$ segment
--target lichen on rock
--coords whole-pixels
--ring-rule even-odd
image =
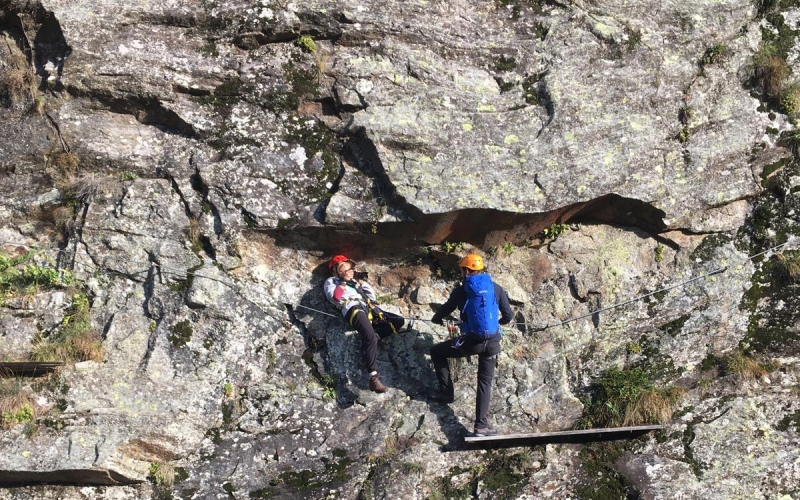
[[[26,360],[40,339],[56,340],[75,318],[77,295],[86,307],[79,321],[103,342],[100,359],[71,363],[58,374],[8,386],[31,405],[30,418],[3,418],[0,433],[0,499],[213,497],[362,498],[462,497],[593,498],[595,486],[612,497],[775,498],[798,494],[797,401],[799,190],[796,120],[788,71],[797,54],[797,7],[783,2],[756,6],[741,0],[683,5],[612,1],[597,5],[497,0],[470,2],[402,2],[203,0],[109,2],[34,0],[0,6],[0,127],[0,256],[37,251],[30,273],[72,276],[74,287],[48,288],[35,280],[0,297],[0,358]],[[458,261],[467,251],[483,254],[492,277],[507,290],[516,315],[504,333],[491,399],[491,422],[504,433],[568,430],[584,418],[596,382],[616,369],[635,370],[654,388],[679,387],[675,410],[659,433],[609,444],[558,444],[492,452],[461,448],[474,416],[475,360],[453,363],[457,399],[449,406],[428,401],[425,394],[436,386],[428,352],[449,333],[427,321],[459,283]],[[412,330],[380,341],[378,363],[387,394],[370,392],[358,335],[320,293],[333,254],[347,254],[368,276],[386,310],[415,319]],[[758,364],[749,375],[730,369],[730,358]],[[763,62],[775,63],[766,80]]]

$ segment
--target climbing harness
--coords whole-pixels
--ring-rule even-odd
[[[351,326],[355,326],[353,322],[358,312],[362,310],[366,312],[369,322],[373,324],[388,324],[393,334],[399,333],[393,323],[388,320],[376,302],[366,295],[362,288],[351,283],[347,282],[346,285],[350,286],[358,292],[362,300],[354,299],[349,302],[357,302],[359,305],[350,308],[347,315],[347,321]]]
[[[379,324],[387,324],[391,327],[392,334],[396,334],[398,332],[394,324],[385,317],[384,313],[378,306],[375,302],[370,299],[367,299],[368,315],[370,322],[374,321]]]
[[[444,325],[446,328],[454,348],[459,348],[463,343],[463,337],[456,336],[457,327],[455,321],[447,320]]]
[[[443,322],[448,332],[451,343],[451,347],[454,349],[460,349],[464,342],[465,337],[459,334],[458,324],[452,320],[447,320]],[[459,376],[462,363],[462,358],[456,357],[454,358],[449,358],[449,362],[454,364],[451,374],[452,380],[455,383],[459,382]],[[471,364],[471,355],[467,357],[467,358]]]

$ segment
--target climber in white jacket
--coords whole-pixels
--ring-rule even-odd
[[[378,340],[399,331],[405,320],[397,315],[383,311],[377,306],[375,291],[366,281],[366,273],[356,273],[354,262],[343,255],[337,255],[329,260],[329,269],[332,275],[324,284],[324,292],[327,299],[341,310],[344,317],[361,335],[364,360],[370,376],[368,385],[372,391],[379,393],[386,392],[387,388],[381,381],[377,365]]]

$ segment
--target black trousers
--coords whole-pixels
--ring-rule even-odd
[[[476,414],[474,428],[479,429],[484,429],[488,427],[488,410],[491,397],[491,386],[500,351],[501,334],[482,340],[476,336],[466,335],[457,339],[465,339],[460,346],[456,347],[456,338],[436,344],[429,350],[438,381],[440,390],[447,395],[455,394],[449,366],[449,358],[460,358],[476,354],[478,355]]]
[[[378,340],[391,335],[395,331],[400,330],[404,323],[404,319],[397,315],[387,312],[383,312],[384,321],[380,321],[374,317],[371,323],[366,311],[357,305],[358,309],[353,316],[349,316],[352,312],[348,313],[350,323],[357,331],[360,335],[361,339],[363,356],[366,367],[369,372],[378,371],[377,360]]]

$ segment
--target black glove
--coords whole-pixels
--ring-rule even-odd
[[[443,325],[444,323],[442,318],[437,318],[435,315],[431,320],[432,323],[439,325]]]

